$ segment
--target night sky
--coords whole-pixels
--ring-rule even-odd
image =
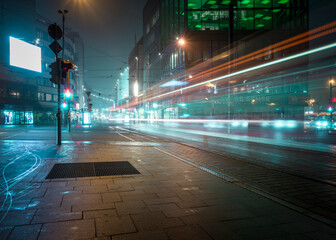
[[[62,16],[57,12],[66,8],[69,12],[66,16],[66,20],[65,25],[75,31],[79,32],[84,41],[85,61],[85,79],[86,85],[94,91],[113,96],[115,82],[121,71],[121,69],[127,68],[128,56],[135,45],[135,34],[138,41],[142,34],[142,10],[147,0],[36,0],[36,9],[38,13],[61,26],[62,20]]]

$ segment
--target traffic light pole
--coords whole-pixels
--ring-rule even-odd
[[[63,11],[60,10],[58,11],[61,15],[62,13],[62,36],[63,34],[62,43],[63,47],[62,54],[62,62],[64,62],[64,52],[65,32],[65,14],[69,12],[67,10],[63,10]],[[68,116],[69,132],[70,132],[71,125],[71,121],[70,106],[70,100],[68,100]],[[70,84],[69,71],[67,74],[67,81],[68,89],[70,89]],[[66,124],[66,121],[65,122]]]
[[[61,86],[60,82],[62,75],[62,71],[59,71],[58,82],[57,80],[58,90],[58,105],[57,122],[57,144],[60,145],[62,144],[61,135]],[[56,53],[56,55],[56,61],[58,65],[58,69],[61,69],[61,62],[59,61],[57,61],[58,57]]]
[[[69,97],[68,100],[68,121],[69,126],[68,128],[70,133],[71,125],[71,120],[70,105],[70,101],[71,97]],[[70,89],[70,78],[69,76],[70,74],[68,70],[67,76],[68,86],[69,91]]]

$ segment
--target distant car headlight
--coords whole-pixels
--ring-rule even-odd
[[[321,124],[322,123],[318,121],[317,123],[316,121],[316,125],[320,126]]]
[[[323,122],[322,124],[324,127],[328,125],[328,123],[327,122]]]

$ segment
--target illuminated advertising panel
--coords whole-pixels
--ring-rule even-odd
[[[41,72],[41,48],[23,41],[12,37],[10,37],[10,65],[13,66],[38,72]]]
[[[91,117],[89,112],[84,112],[83,115],[83,123],[84,125],[91,124]]]

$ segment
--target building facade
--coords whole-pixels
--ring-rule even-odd
[[[131,101],[134,97],[138,97],[139,93],[143,91],[143,69],[142,71],[143,63],[143,38],[141,38],[137,43],[133,50],[131,52],[129,56],[128,62],[129,70],[129,97]]]
[[[25,70],[21,68],[10,66],[10,36],[33,45],[37,44],[36,43],[35,4],[35,0],[23,0],[15,1],[1,0],[0,3],[0,124],[32,124],[34,121],[34,110],[39,106],[38,99],[38,90],[36,80],[39,75],[37,72]]]
[[[233,61],[253,52],[309,30],[309,1],[301,0],[230,0],[226,1],[218,0],[163,0],[157,1],[149,0],[143,11],[143,38],[144,54],[143,63],[144,89],[157,88],[156,92],[163,92],[162,87],[169,87],[170,91],[181,88],[180,82],[226,63],[231,63],[229,68],[220,74],[225,74],[239,70],[239,66]],[[198,93],[191,97],[181,96],[163,100],[154,106],[163,106],[154,111],[160,112],[156,116],[168,116],[181,117],[186,109],[178,104],[189,100],[189,109],[185,116],[191,115],[203,117],[246,118],[251,115],[260,115],[264,111],[262,118],[282,118],[287,117],[303,118],[304,99],[307,94],[307,78],[305,74],[295,77],[297,80],[289,81],[285,79],[291,90],[284,95],[282,87],[275,87],[280,79],[261,84],[250,84],[256,91],[245,91],[251,87],[241,87],[253,79],[242,79],[238,81],[233,79],[226,86],[213,84],[203,93]],[[271,48],[269,53],[258,59],[260,63],[277,59],[294,53],[293,48],[285,51],[275,51]],[[257,101],[252,99],[258,89],[266,94]],[[296,50],[309,49],[309,44],[307,43],[299,46]],[[174,113],[163,114],[168,109],[173,109]],[[217,75],[206,75],[208,79]],[[245,102],[246,108],[239,107]],[[256,77],[254,81],[264,81]],[[183,44],[179,43],[180,38],[184,40]],[[302,112],[299,117],[297,112]],[[212,95],[207,93],[212,91]],[[295,94],[295,99],[291,96]]]
[[[48,26],[53,23],[46,18],[35,13],[35,1],[16,1],[2,0],[0,9],[1,13],[1,52],[0,59],[1,63],[0,70],[0,90],[1,94],[0,103],[0,124],[10,125],[25,124],[54,124],[56,120],[55,115],[57,108],[58,97],[57,92],[57,86],[50,81],[50,64],[55,61],[55,55],[49,47],[54,40],[48,35]],[[79,35],[66,28],[65,47],[65,59],[68,59],[78,65],[75,70],[70,72],[70,87],[75,94],[70,102],[72,109],[80,108],[80,100],[79,96],[83,94],[77,89],[81,89],[84,71],[83,57],[84,51],[82,41]],[[41,67],[40,71],[33,71],[17,67],[11,66],[10,59],[10,48],[9,39],[10,35],[40,49],[40,57]]]

